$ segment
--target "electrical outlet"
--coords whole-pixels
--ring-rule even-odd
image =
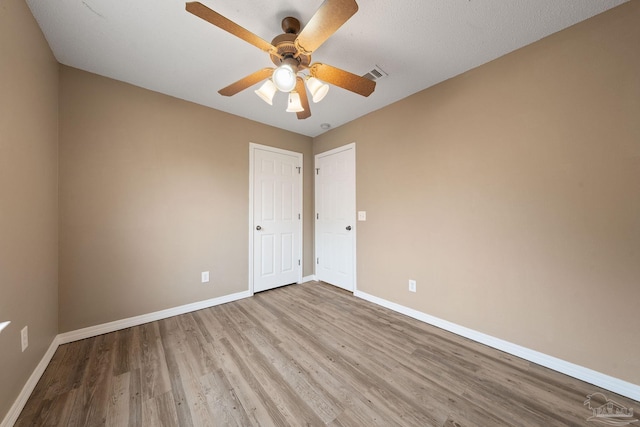
[[[366,211],[358,211],[358,221],[366,221]]]
[[[205,271],[201,273],[201,282],[204,283],[208,283],[209,281],[209,271]]]
[[[28,346],[28,328],[26,325],[21,331],[21,344],[22,352],[24,352]]]
[[[416,292],[416,281],[414,280],[409,280],[408,285],[409,283],[409,291],[412,292]]]

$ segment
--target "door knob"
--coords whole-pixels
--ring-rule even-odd
[[[353,228],[351,226],[347,226],[346,229],[348,231],[349,231]]]
[[[257,227],[256,225],[256,230],[258,230],[258,231],[262,229],[262,228],[259,224]]]

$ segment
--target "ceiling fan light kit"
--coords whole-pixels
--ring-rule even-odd
[[[273,73],[272,79],[277,89],[283,92],[290,92],[294,89],[296,84],[296,79],[297,63],[294,58],[287,58],[283,63],[283,64],[276,68]],[[292,62],[296,62],[294,65]]]
[[[302,107],[300,94],[299,94],[295,91],[291,91],[289,94],[288,102],[288,106],[286,110],[286,112],[296,112],[294,113],[303,112],[305,109]]]
[[[273,105],[273,98],[278,89],[270,78],[263,83],[259,89],[254,91],[260,98],[270,105]]]
[[[329,89],[329,85],[312,76],[309,76],[306,81],[307,87],[311,95],[313,102],[316,103],[320,102],[326,95]]]
[[[259,89],[254,91],[260,98],[272,106],[276,90],[289,93],[287,112],[296,112],[298,119],[307,119],[311,114],[308,105],[308,101],[304,81],[314,103],[320,102],[326,95],[329,89],[329,83],[365,97],[369,96],[375,89],[375,82],[344,70],[324,64],[318,63],[311,64],[311,53],[316,50],[348,20],[357,12],[358,6],[355,0],[325,0],[302,30],[299,21],[293,17],[285,17],[282,21],[283,34],[276,36],[271,43],[266,41],[204,5],[198,2],[186,2],[186,10],[196,16],[259,48],[268,53],[276,68],[266,68],[253,73],[220,90],[222,96],[231,96],[260,82],[266,80]],[[301,73],[307,69],[308,74]]]

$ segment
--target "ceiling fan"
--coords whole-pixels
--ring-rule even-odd
[[[283,34],[276,36],[270,43],[261,38],[199,2],[186,2],[186,11],[234,35],[268,53],[276,68],[265,68],[255,72],[218,91],[222,96],[231,96],[266,79],[261,88],[254,92],[271,105],[276,90],[289,93],[289,104],[287,111],[296,112],[298,119],[305,119],[311,116],[305,85],[305,81],[314,102],[319,102],[326,94],[329,88],[326,82],[366,97],[375,90],[375,82],[341,69],[322,63],[311,63],[311,54],[316,50],[352,16],[357,12],[358,6],[354,0],[325,0],[302,30],[298,19],[286,16],[282,21]],[[299,73],[308,69],[308,74]]]

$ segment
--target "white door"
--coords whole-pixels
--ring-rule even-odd
[[[317,279],[351,291],[355,289],[355,228],[356,224],[355,177],[355,144],[348,145],[325,153],[315,155],[316,181],[315,185],[316,221],[316,275]]]
[[[301,172],[302,154],[259,145],[251,143],[252,199],[251,235],[252,259],[251,266],[252,273],[253,293],[301,281],[302,217],[302,176]]]

